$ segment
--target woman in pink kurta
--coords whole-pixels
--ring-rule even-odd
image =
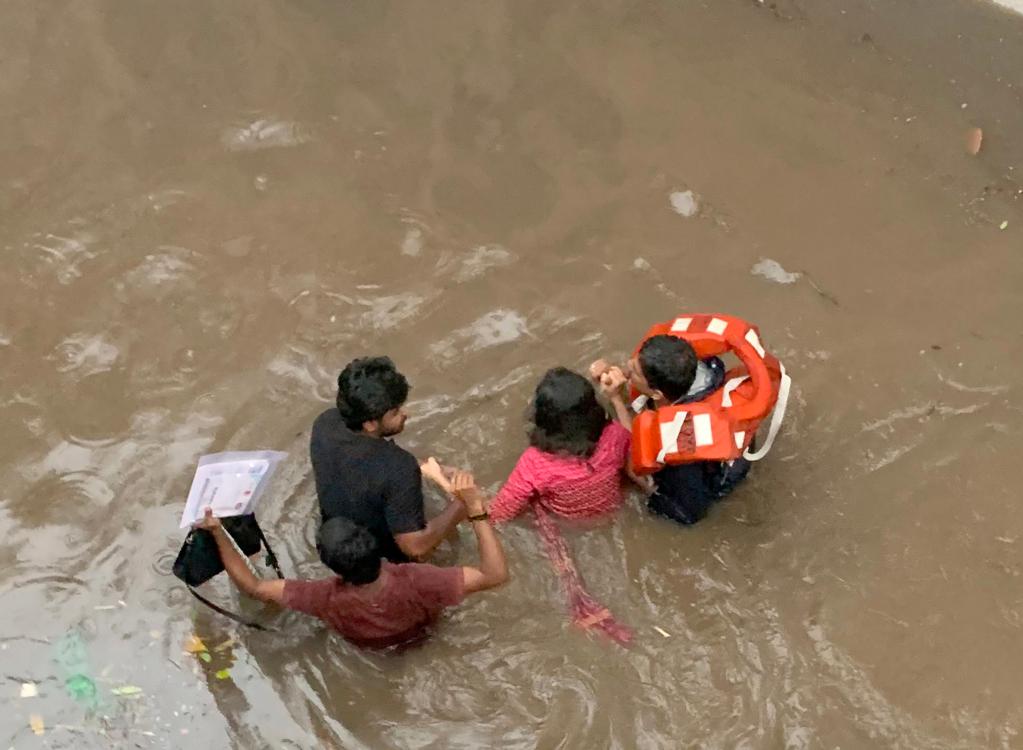
[[[627,470],[631,439],[629,412],[622,399],[623,375],[617,371],[604,374],[600,388],[617,416],[610,422],[589,379],[564,368],[556,368],[547,372],[537,387],[532,406],[531,445],[522,454],[507,481],[490,504],[489,515],[496,522],[507,522],[530,508],[534,511],[538,530],[567,594],[575,623],[585,628],[596,626],[618,642],[627,643],[631,638],[631,630],[617,622],[608,610],[597,602],[586,592],[553,515],[574,519],[589,519],[614,513],[623,503],[622,481]]]

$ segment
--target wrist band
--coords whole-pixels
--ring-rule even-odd
[[[471,515],[467,517],[470,522],[485,521],[489,519],[489,514],[486,510],[485,512],[475,515]]]

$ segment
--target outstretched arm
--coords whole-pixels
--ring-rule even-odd
[[[258,600],[283,604],[284,580],[263,580],[255,575],[224,529],[219,519],[213,516],[211,508],[207,508],[203,519],[193,527],[210,532],[216,542],[218,551],[228,576],[241,592]]]
[[[504,584],[509,578],[504,550],[487,516],[485,506],[483,493],[476,487],[473,475],[460,471],[455,473],[452,483],[456,495],[464,505],[468,516],[473,519],[472,524],[477,541],[480,558],[479,567],[463,567],[463,580],[465,593],[474,593],[494,588]]]
[[[420,559],[428,556],[455,527],[466,518],[465,508],[463,504],[456,501],[451,501],[443,512],[428,521],[426,527],[418,531],[398,534],[394,534],[395,541],[403,553],[414,559]]]

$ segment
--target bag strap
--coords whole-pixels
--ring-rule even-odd
[[[240,624],[260,631],[269,632],[274,630],[256,622],[248,620],[212,602],[197,592],[192,586],[188,585],[187,587],[192,595],[199,601],[214,611]],[[266,563],[272,567],[279,579],[285,579],[276,556],[257,521],[256,527],[259,538],[266,551]]]
[[[278,562],[277,558],[257,521],[256,526],[259,538],[266,551],[266,563],[272,567],[279,579],[285,579]]]
[[[188,590],[196,599],[214,611],[242,625],[261,631],[270,632],[272,629],[253,621],[247,620],[239,615],[227,610],[206,598],[195,590],[191,585],[187,585]]]

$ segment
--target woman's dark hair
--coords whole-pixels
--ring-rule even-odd
[[[404,404],[408,397],[409,387],[407,379],[398,371],[390,357],[363,357],[352,361],[343,369],[338,378],[337,407],[346,426],[352,430],[361,430],[364,422],[379,419],[389,411]]]
[[[602,432],[608,421],[607,414],[597,399],[593,386],[587,378],[562,366],[548,371],[537,386],[532,404],[531,419],[533,425],[529,435],[531,445],[547,453],[586,457],[592,455]]]
[[[348,519],[339,516],[323,522],[317,534],[316,547],[322,562],[346,582],[355,585],[367,584],[376,580],[379,575],[381,567],[381,557],[376,540],[369,531]]]
[[[638,356],[640,368],[644,377],[651,388],[661,391],[669,401],[674,402],[686,396],[694,381],[697,364],[697,357],[691,345],[685,340],[675,336],[663,334],[654,336],[645,341],[641,347]]]

